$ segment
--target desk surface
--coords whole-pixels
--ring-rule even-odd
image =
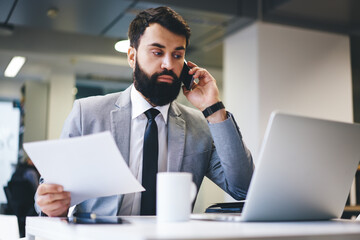
[[[294,239],[298,240],[303,239],[325,240],[334,239],[351,240],[356,239],[360,239],[360,221],[337,220],[331,221],[305,222],[285,222],[261,223],[227,222],[203,221],[192,220],[188,222],[174,223],[156,223],[156,217],[123,217],[132,223],[129,224],[109,225],[92,225],[70,224],[60,220],[59,218],[36,217],[27,217],[26,224],[27,239],[34,239],[35,236],[46,239],[106,239],[150,240],[157,239],[229,239]]]

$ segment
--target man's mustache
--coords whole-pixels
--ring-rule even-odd
[[[174,82],[178,82],[179,81],[179,77],[177,77],[175,73],[173,71],[165,69],[165,70],[160,73],[158,73],[154,74],[155,79],[156,78],[163,75],[167,75],[173,77]]]

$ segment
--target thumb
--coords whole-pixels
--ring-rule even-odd
[[[184,96],[187,97],[188,93],[189,95],[190,90],[188,90],[183,84],[182,88]]]

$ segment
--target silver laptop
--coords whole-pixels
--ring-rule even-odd
[[[298,116],[275,112],[271,116],[264,138],[259,157],[241,216],[232,214],[208,214],[194,215],[193,219],[206,218],[216,220],[251,221],[285,221],[308,220],[324,220],[341,217],[360,158],[360,124],[353,124]]]

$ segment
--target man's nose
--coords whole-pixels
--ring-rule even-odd
[[[174,67],[174,61],[171,56],[164,56],[164,58],[162,60],[161,68],[163,69],[172,70]]]

